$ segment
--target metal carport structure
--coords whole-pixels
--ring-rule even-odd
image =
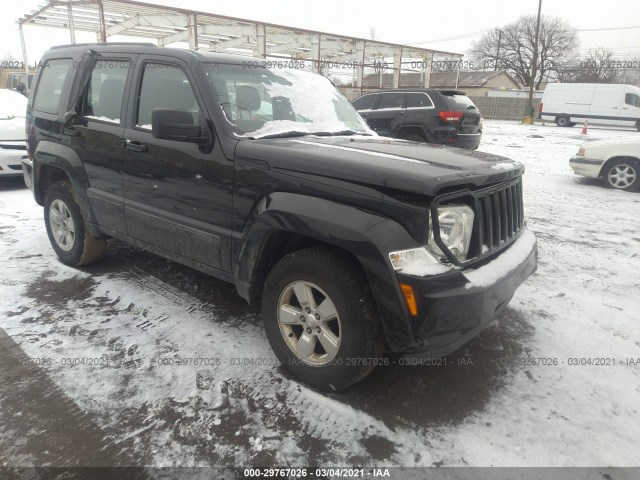
[[[292,59],[311,62],[312,68],[319,73],[328,74],[330,69],[337,66],[342,72],[351,67],[353,78],[353,86],[362,91],[362,82],[365,68],[373,68],[381,72],[393,70],[393,87],[399,87],[402,71],[421,71],[421,84],[429,87],[431,67],[434,57],[461,58],[460,54],[372,40],[298,28],[130,0],[50,0],[47,4],[18,20],[25,68],[29,70],[23,29],[25,25],[59,28],[69,30],[71,43],[75,43],[75,31],[94,32],[98,42],[106,42],[110,36],[121,35],[155,40],[161,46],[182,42],[188,43],[190,49],[220,52],[228,51],[266,58]]]

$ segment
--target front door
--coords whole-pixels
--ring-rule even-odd
[[[156,57],[141,58],[137,67],[135,88],[131,89],[130,104],[124,136],[123,170],[126,220],[129,236],[168,252],[227,272],[231,270],[230,246],[231,230],[233,163],[225,158],[213,129],[208,127],[211,123],[195,84],[194,76],[187,66],[173,59],[162,60]],[[151,131],[153,108],[169,108],[190,111],[194,124],[202,126],[202,135],[210,137],[207,145],[154,138]]]

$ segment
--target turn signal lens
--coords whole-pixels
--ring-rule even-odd
[[[413,317],[417,316],[418,312],[416,299],[414,293],[412,286],[404,284],[400,284],[401,289],[403,293],[406,303],[410,313]]]

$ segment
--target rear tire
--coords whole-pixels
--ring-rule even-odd
[[[366,278],[357,265],[347,255],[325,248],[308,248],[290,254],[281,259],[270,272],[265,283],[262,301],[262,312],[266,334],[274,352],[284,367],[295,376],[313,387],[326,391],[338,391],[346,388],[362,379],[372,371],[383,351],[383,337],[371,293]]]
[[[640,184],[640,175],[639,162],[625,159],[620,159],[608,164],[604,169],[602,177],[605,186],[615,189],[625,191],[632,191],[638,188]]]
[[[557,126],[562,127],[570,127],[571,125],[571,123],[569,117],[565,116],[560,116],[556,118],[556,122]]]
[[[639,133],[640,131],[640,119],[636,124],[636,128]]]
[[[406,140],[411,141],[422,143],[428,143],[427,139],[422,135],[418,133],[414,132],[410,132],[406,134],[401,137]]]
[[[45,194],[44,215],[46,230],[52,246],[58,257],[64,264],[75,267],[94,263],[100,259],[106,247],[106,241],[94,238],[86,228],[83,216],[73,196],[70,183],[66,180],[51,184]]]

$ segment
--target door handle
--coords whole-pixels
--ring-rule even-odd
[[[127,139],[123,141],[123,147],[127,150],[138,153],[143,153],[147,151],[147,146],[141,142],[133,141]]]
[[[394,116],[404,115],[404,114],[403,110],[402,112],[395,113]]]
[[[368,117],[368,114],[361,114],[363,118],[364,116],[365,118]]]

